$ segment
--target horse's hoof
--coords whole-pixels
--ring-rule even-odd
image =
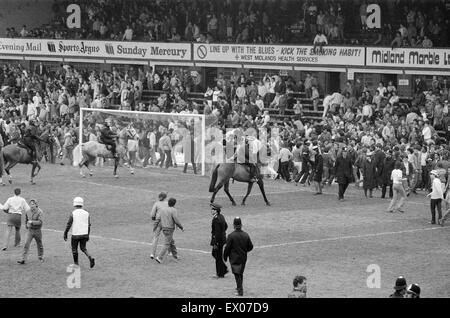
[[[92,177],[93,175],[93,173],[89,173],[89,176]]]
[[[114,176],[116,179],[120,177],[118,175],[114,175]]]
[[[86,176],[85,175],[81,175],[82,178],[86,178]]]
[[[245,202],[243,202],[242,201],[241,206],[245,206]]]
[[[9,184],[12,184],[12,180],[8,180]]]
[[[233,201],[232,204],[232,206],[236,206],[236,202]]]
[[[131,175],[134,175],[134,171],[131,171]]]
[[[271,206],[270,202],[266,202],[267,207],[268,206]]]
[[[33,185],[37,184],[33,181],[29,182]]]

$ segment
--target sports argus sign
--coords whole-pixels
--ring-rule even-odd
[[[323,48],[323,53],[315,53],[312,46],[293,46],[271,45],[239,45],[217,44],[194,44],[193,52],[195,61],[240,62],[279,64],[288,64],[293,65],[306,64],[329,65],[339,65],[364,66],[364,47],[339,47],[327,46]]]
[[[187,43],[152,43],[130,42],[112,42],[65,40],[19,39],[9,39],[0,39],[0,54],[19,54],[42,55],[49,55],[69,57],[89,57],[106,58],[110,57],[119,58],[163,60],[178,60],[186,61],[191,60],[191,46]]]

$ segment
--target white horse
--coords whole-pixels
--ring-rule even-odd
[[[115,178],[118,178],[117,172],[117,168],[119,163],[120,158],[124,159],[124,162],[128,163],[129,168],[132,175],[134,174],[134,170],[127,156],[127,151],[122,145],[117,145],[116,148],[117,157],[113,157],[111,151],[107,148],[105,144],[102,144],[96,141],[88,141],[88,142],[81,144],[81,150],[79,145],[76,146],[73,151],[73,165],[80,167],[80,174],[84,179],[83,166],[85,166],[89,171],[89,175],[93,177],[93,173],[89,166],[90,163],[94,163],[97,157],[108,158],[114,159],[114,170],[113,174]]]

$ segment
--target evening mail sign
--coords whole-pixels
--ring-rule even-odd
[[[187,61],[191,61],[191,48],[190,44],[184,43],[157,43],[123,42],[93,41],[73,40],[63,40],[53,39],[49,40],[37,39],[20,39],[0,38],[0,54],[37,55],[71,57],[119,58],[154,60],[164,60]]]
[[[393,49],[387,48],[367,48],[366,61],[366,66],[413,68],[413,67],[420,68],[450,68],[450,50],[443,49],[409,48],[397,48]]]
[[[323,54],[314,52],[312,46],[291,46],[275,45],[213,44],[194,44],[193,49],[194,58],[196,62],[204,61],[211,62],[228,62],[277,64],[300,65],[304,64],[309,65],[337,65],[364,66],[365,58],[365,51],[363,47],[341,47],[325,46]]]

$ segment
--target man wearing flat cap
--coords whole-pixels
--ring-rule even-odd
[[[224,257],[225,263],[229,257],[232,271],[235,277],[237,288],[236,296],[243,296],[243,275],[247,259],[247,253],[253,249],[253,245],[251,240],[249,236],[246,232],[242,231],[242,220],[237,216],[234,220],[233,225],[235,230],[232,233],[228,235],[224,252]]]
[[[215,278],[223,278],[228,271],[228,269],[223,259],[223,247],[226,242],[226,231],[228,226],[224,217],[221,213],[221,206],[216,203],[211,203],[212,224],[211,237],[212,255],[215,260],[216,270],[216,274]]]

